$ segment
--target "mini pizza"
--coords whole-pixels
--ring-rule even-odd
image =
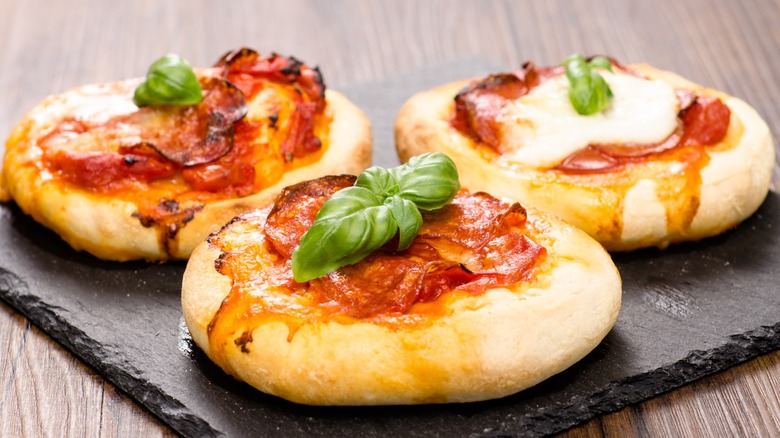
[[[363,171],[371,162],[370,125],[365,115],[341,94],[326,89],[320,72],[291,57],[277,55],[263,56],[247,48],[227,53],[213,67],[193,69],[170,55],[153,64],[146,81],[139,79],[80,87],[48,98],[25,116],[8,138],[0,185],[25,213],[56,232],[75,249],[87,251],[100,258],[121,261],[133,259],[159,260],[186,259],[196,245],[241,211],[270,205],[281,188],[296,182],[334,173]],[[185,99],[178,101],[167,100],[166,94],[183,94]]]
[[[645,65],[624,66],[602,57],[600,63],[580,58],[578,67],[540,67],[527,62],[521,71],[492,75],[480,80],[451,83],[411,97],[402,108],[396,122],[396,144],[401,160],[429,151],[442,151],[456,161],[464,186],[521,201],[554,214],[587,232],[612,252],[702,239],[725,231],[748,217],[759,207],[768,192],[774,161],[774,151],[768,126],[750,105],[734,97],[693,83],[677,75]],[[599,102],[607,104],[595,113],[583,116],[575,105],[577,98],[595,104]]]
[[[422,211],[419,232],[401,251],[397,235],[361,260],[307,281],[296,281],[296,254],[322,218],[333,214],[322,204],[357,186],[355,176],[341,175],[303,182],[284,189],[271,208],[241,214],[195,249],[183,276],[182,309],[193,340],[224,371],[262,391],[298,403],[314,405],[363,405],[465,402],[501,397],[520,391],[566,369],[595,348],[615,323],[621,300],[621,282],[613,262],[601,246],[583,232],[549,215],[514,203],[506,203],[483,192],[472,193],[462,188],[450,203],[440,208]],[[349,223],[345,236],[336,231],[322,241],[361,240],[376,233]],[[333,244],[334,259],[340,251]]]

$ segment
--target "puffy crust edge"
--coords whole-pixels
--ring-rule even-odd
[[[434,323],[394,328],[365,321],[348,324],[333,322],[313,322],[300,327],[288,342],[288,327],[282,321],[268,322],[254,329],[247,353],[228,339],[225,354],[227,364],[217,364],[234,372],[236,377],[265,392],[299,403],[315,405],[363,405],[465,402],[496,398],[516,393],[568,368],[597,346],[615,323],[621,302],[621,284],[619,275],[609,256],[598,243],[582,232],[544,213],[529,210],[529,219],[543,235],[542,243],[548,248],[547,269],[534,281],[511,290],[502,288],[488,290],[482,295],[448,295],[447,307],[452,313],[437,318]],[[213,268],[220,251],[203,243],[195,249],[185,271],[182,292],[182,310],[193,339],[213,361],[214,356],[208,343],[207,327],[230,290],[231,281]]]
[[[31,145],[36,140],[26,137],[36,124],[38,113],[47,106],[48,99],[28,114],[17,126],[8,140],[3,172],[0,177],[4,179],[6,190],[24,212],[40,223],[56,232],[76,250],[85,250],[102,259],[121,261],[136,259],[159,260],[188,258],[193,249],[210,233],[217,230],[238,213],[253,208],[261,208],[270,204],[282,188],[297,182],[329,174],[348,173],[359,173],[371,164],[371,127],[367,116],[343,95],[331,90],[326,90],[327,109],[332,117],[327,150],[317,162],[287,172],[279,182],[252,195],[241,198],[228,199],[208,204],[189,222],[179,230],[170,246],[171,256],[162,246],[156,229],[143,227],[131,214],[137,210],[133,203],[66,188],[54,181],[43,179],[37,168],[25,164],[34,149]]]
[[[402,163],[413,156],[432,151],[440,151],[450,156],[458,167],[462,184],[467,187],[518,200],[553,213],[579,227],[598,240],[609,250],[622,251],[651,246],[665,247],[670,243],[697,240],[718,234],[734,226],[755,212],[766,196],[771,180],[775,152],[767,124],[754,109],[743,101],[716,90],[705,88],[675,74],[643,64],[630,66],[650,77],[666,81],[674,86],[721,98],[744,128],[738,146],[724,150],[709,149],[710,161],[701,171],[702,178],[699,205],[690,227],[684,230],[667,230],[666,207],[660,202],[655,180],[641,179],[629,190],[623,204],[622,216],[614,217],[612,211],[600,211],[593,207],[601,204],[600,193],[577,184],[577,179],[591,176],[578,176],[565,180],[555,178],[554,173],[517,166],[498,166],[486,155],[474,149],[470,140],[459,134],[448,123],[455,94],[472,81],[467,80],[450,83],[412,96],[399,111],[395,126],[396,147]],[[622,221],[622,232],[618,235],[608,232]],[[595,182],[604,176],[593,176]]]

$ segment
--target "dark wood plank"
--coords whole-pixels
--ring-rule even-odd
[[[642,436],[774,436],[780,429],[780,378],[780,352],[774,352],[716,375],[701,380],[664,395],[594,420],[560,435],[561,438],[590,437],[598,436],[609,437]]]
[[[151,60],[168,51],[178,52],[195,64],[210,64],[225,50],[244,45],[291,54],[323,68],[329,86],[337,88],[350,84],[370,82],[454,58],[476,55],[516,67],[529,58],[543,64],[555,63],[573,52],[610,54],[626,62],[647,62],[677,72],[693,80],[731,93],[753,104],[773,128],[776,146],[780,129],[780,60],[776,53],[780,43],[780,3],[775,0],[734,1],[704,0],[624,1],[620,0],[524,1],[375,1],[353,0],[322,2],[314,0],[209,2],[177,0],[162,2],[151,0],[127,1],[72,0],[59,2],[0,0],[0,127],[0,136],[5,136],[25,111],[48,95],[79,84],[142,75]],[[33,436],[46,435],[171,436],[171,432],[8,307],[0,306],[0,436]],[[780,351],[641,404],[591,421],[564,436],[768,436],[780,431]],[[774,188],[780,187],[780,178],[775,171]]]
[[[124,436],[171,437],[176,435],[163,426],[149,413],[119,392],[99,375],[85,365],[4,303],[0,302],[0,349],[5,359],[0,362],[0,437],[33,436]]]

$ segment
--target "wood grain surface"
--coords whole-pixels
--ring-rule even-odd
[[[776,148],[780,131],[780,26],[780,4],[777,0],[531,1],[393,1],[383,0],[321,1],[311,0],[210,2],[205,0],[131,1],[70,0],[54,2],[43,0],[0,0],[0,135],[5,137],[24,112],[48,95],[81,84],[143,75],[150,62],[166,52],[177,52],[196,65],[211,65],[224,51],[241,46],[289,54],[321,67],[330,88],[380,80],[454,58],[479,56],[513,67],[530,58],[543,65],[555,63],[572,53],[609,54],[625,62],[647,62],[740,97],[758,109],[773,130]],[[1,304],[0,317],[0,436],[172,436],[172,432],[6,305]],[[775,352],[640,404],[594,420],[564,434],[571,437],[680,436],[771,436],[780,434],[780,352]],[[780,187],[776,162],[773,188]]]

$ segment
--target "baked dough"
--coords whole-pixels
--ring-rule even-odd
[[[547,250],[530,279],[505,287],[495,287],[478,293],[454,291],[442,294],[434,302],[416,303],[401,315],[361,317],[339,315],[332,317],[309,316],[303,321],[258,304],[244,304],[236,315],[216,317],[221,307],[236,300],[230,289],[251,297],[266,297],[268,303],[288,302],[304,315],[310,300],[306,292],[292,294],[280,288],[275,278],[260,280],[253,274],[264,270],[264,262],[278,258],[262,231],[269,209],[242,214],[195,249],[185,271],[182,289],[182,311],[193,340],[220,368],[260,390],[294,402],[313,405],[376,405],[466,402],[496,398],[516,393],[568,368],[595,348],[615,323],[621,300],[621,284],[618,272],[605,250],[586,234],[548,214],[527,209],[528,236]],[[224,268],[226,258],[251,252],[252,275],[246,276],[232,264]],[[218,241],[238,242],[225,253]],[[225,338],[211,339],[218,330]],[[230,274],[221,274],[217,269],[226,269]],[[236,325],[221,325],[232,320]]]
[[[503,162],[450,125],[454,96],[472,81],[455,82],[412,96],[401,109],[395,125],[396,147],[403,163],[414,155],[435,151],[446,153],[457,164],[463,186],[518,200],[554,214],[587,232],[611,251],[622,251],[651,246],[664,247],[671,243],[697,240],[718,234],[734,226],[752,214],[761,204],[767,193],[774,163],[774,150],[769,129],[754,109],[740,99],[693,83],[673,73],[656,69],[648,65],[635,65],[629,67],[649,78],[663,80],[678,90],[690,90],[699,95],[718,97],[731,109],[729,128],[721,143],[704,147],[709,161],[701,168],[678,161],[648,159],[615,172],[588,174],[576,174]]]
[[[120,112],[128,105],[132,107],[132,92],[141,80],[129,80],[108,84],[78,87],[63,94],[49,97],[27,114],[12,132],[7,142],[0,184],[7,191],[6,196],[13,198],[23,211],[56,232],[75,249],[87,251],[100,258],[121,261],[136,259],[157,260],[186,259],[196,245],[240,212],[269,205],[282,188],[293,183],[332,173],[358,173],[371,164],[371,133],[370,124],[365,114],[340,93],[330,90],[325,91],[324,126],[320,131],[323,150],[301,160],[303,164],[291,167],[276,181],[247,196],[224,196],[207,199],[202,205],[189,211],[190,218],[171,232],[167,226],[146,226],[134,215],[140,206],[122,193],[98,193],[62,181],[41,165],[43,153],[38,141],[60,123],[70,117],[100,117],[101,111],[115,109]],[[249,109],[246,120],[266,119],[266,114],[254,114],[263,107],[260,94],[246,104]],[[99,151],[102,145],[90,145]]]

